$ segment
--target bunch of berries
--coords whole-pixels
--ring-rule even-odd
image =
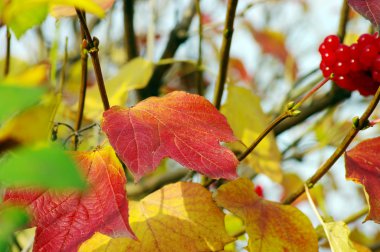
[[[380,38],[377,33],[374,34],[364,34],[359,37],[358,41],[350,46],[345,45],[340,43],[340,39],[336,35],[331,35],[325,38],[319,49],[322,59],[320,66],[324,76],[327,78],[332,76],[332,78],[338,86],[351,91],[358,90],[362,96],[374,95],[380,84]]]

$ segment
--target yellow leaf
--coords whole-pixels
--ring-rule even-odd
[[[107,251],[106,248],[112,239],[112,238],[106,235],[96,232],[91,238],[83,243],[79,249],[79,251],[77,252],[96,252]]]
[[[240,178],[221,186],[217,191],[215,197],[217,204],[225,208],[244,220],[247,233],[249,237],[248,246],[249,251],[262,252],[270,251],[271,252],[289,251],[296,252],[314,252],[318,251],[318,240],[317,235],[309,219],[303,213],[293,206],[288,205],[284,205],[266,200],[255,194],[253,182],[245,178]]]
[[[20,73],[8,75],[4,80],[5,83],[11,85],[15,84],[25,86],[34,86],[39,85],[43,83],[47,80],[49,68],[49,64],[38,64],[40,65],[33,66],[28,68],[24,71]]]
[[[51,3],[51,8],[52,10],[55,6],[60,5],[75,7],[86,11],[87,12],[91,13],[100,17],[104,17],[105,14],[104,11],[95,0],[44,0],[47,1],[49,1],[50,5]],[[44,1],[43,0],[39,0],[42,1]]]
[[[324,223],[324,229],[327,234],[332,252],[355,252],[357,251],[349,238],[350,231],[346,224],[344,222],[340,221],[338,222],[328,222]]]
[[[269,120],[262,110],[259,97],[255,96],[250,90],[241,87],[229,85],[228,90],[227,102],[222,106],[221,111],[226,117],[236,137],[240,139],[244,145],[249,146],[266,127],[269,123]],[[281,155],[279,151],[273,134],[269,134],[266,138],[264,138],[256,148],[245,160],[257,173],[263,173],[276,182],[280,182],[282,179],[282,175],[280,163],[281,159]],[[246,147],[236,144],[231,147],[239,151],[244,151]]]
[[[51,7],[50,14],[53,16],[58,18],[63,17],[71,16],[76,15],[76,12],[74,8],[72,7],[65,6],[59,5],[54,5]],[[99,6],[105,11],[112,7],[114,0],[93,0],[92,2],[96,3]]]
[[[94,251],[104,252],[123,251],[133,252],[170,251],[218,251],[223,250],[224,245],[234,240],[226,232],[224,228],[224,215],[212,200],[211,193],[199,184],[183,182],[168,185],[144,198],[139,202],[130,202],[129,207],[130,216],[129,220],[132,228],[139,240],[137,241],[127,238],[118,238],[107,240],[107,238],[98,234],[94,236],[89,240],[81,245],[79,252],[90,251],[91,246],[100,248]]]
[[[110,105],[113,106],[117,105],[121,106],[125,106],[128,91],[140,88],[144,88],[150,79],[153,72],[153,63],[142,58],[136,58],[129,62],[121,68],[118,74],[114,77],[106,81],[106,89],[109,99]],[[104,109],[100,99],[99,89],[96,85],[93,87],[89,88],[86,97],[86,110],[85,117],[92,119],[100,119]]]

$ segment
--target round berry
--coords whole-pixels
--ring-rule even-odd
[[[354,72],[362,70],[362,68],[358,61],[358,60],[355,59],[351,59],[349,62],[350,71],[353,71]]]
[[[359,59],[360,54],[359,45],[356,43],[353,44],[349,47],[350,51],[351,58],[357,59],[358,57]]]
[[[320,68],[323,74],[323,76],[327,78],[330,77],[333,72],[331,67],[326,65],[324,62],[321,62],[320,64]]]
[[[335,51],[338,47],[340,43],[340,40],[338,36],[334,35],[331,35],[327,36],[324,40],[323,45],[324,43],[326,47],[330,50],[331,50]]]
[[[322,61],[324,61],[324,63],[328,66],[333,66],[336,61],[336,59],[335,55],[332,51],[328,51],[322,54]]]
[[[337,85],[345,89],[347,89],[351,91],[355,90],[355,85],[352,81],[348,76],[339,75],[335,75],[333,79]]]
[[[345,62],[339,61],[337,62],[336,62],[333,69],[334,73],[336,73],[338,75],[345,75],[350,71],[350,67],[349,62]]]
[[[371,75],[373,80],[380,83],[380,71],[374,70],[372,70]]]
[[[329,50],[323,42],[319,47],[318,52],[319,50],[320,54],[322,54]]]
[[[359,37],[358,42],[360,48],[364,48],[365,47],[373,42],[375,38],[370,34],[363,34]]]
[[[350,58],[350,48],[346,45],[340,44],[342,45],[339,45],[335,52],[335,55],[338,61],[348,61]]]
[[[372,66],[373,70],[380,71],[380,55],[377,55],[377,56],[373,62],[372,61]]]
[[[374,61],[377,56],[378,50],[375,46],[370,44],[371,45],[368,45],[363,49],[361,54],[360,55],[359,61],[363,66],[367,67],[371,66],[372,62]]]

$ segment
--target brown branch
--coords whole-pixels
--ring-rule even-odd
[[[197,70],[197,88],[198,94],[202,96],[204,92],[203,81],[203,66],[202,49],[203,33],[202,14],[201,10],[200,1],[201,0],[196,0],[196,10],[198,17],[198,34],[199,38],[198,45],[198,51]]]
[[[189,8],[185,11],[181,22],[177,24],[171,32],[165,49],[161,57],[161,60],[171,58],[173,58],[176,52],[180,45],[186,41],[188,37],[188,30],[191,24],[191,22],[195,14],[195,1],[191,1]],[[139,90],[140,99],[144,99],[151,96],[159,96],[159,90],[162,84],[162,79],[166,72],[170,69],[171,65],[157,65],[155,68],[151,78],[147,85],[144,89]]]
[[[376,107],[380,99],[380,89],[379,87],[375,95],[372,99],[370,103],[358,121],[354,126],[348,133],[340,145],[325,163],[317,170],[313,176],[308,179],[305,183],[308,188],[312,188],[330,169],[343,153],[361,129],[365,128],[368,124],[368,119]],[[294,201],[305,192],[305,188],[303,184],[297,191],[290,195],[284,200],[284,204],[290,204]]]
[[[81,28],[82,45],[81,46],[81,76],[80,91],[78,103],[77,116],[74,130],[77,132],[80,130],[82,124],[84,111],[85,101],[87,88],[88,70],[88,55],[86,51],[85,53],[86,47],[85,32],[83,28]],[[74,148],[76,151],[78,146],[79,140],[79,136],[77,133],[74,137]],[[86,18],[85,13],[83,10],[83,17]]]
[[[10,68],[10,58],[11,40],[11,36],[8,26],[6,29],[6,55],[4,69],[4,77],[5,77],[9,74]]]
[[[127,57],[127,61],[129,61],[139,55],[138,50],[134,28],[134,0],[123,0],[124,23],[125,48]]]
[[[229,0],[226,15],[224,32],[223,33],[223,39],[221,49],[221,57],[219,65],[219,70],[217,79],[216,84],[214,99],[214,104],[217,109],[220,109],[221,102],[223,94],[226,79],[228,70],[229,56],[230,49],[231,45],[234,28],[233,26],[236,12],[236,8],[239,0]]]
[[[104,110],[108,110],[110,108],[109,101],[107,95],[103,77],[100,65],[98,53],[99,41],[96,37],[92,38],[89,30],[84,16],[82,12],[78,9],[76,9],[77,15],[81,24],[81,26],[85,35],[86,39],[88,43],[88,47],[87,48],[92,60],[92,62],[94,69],[98,86],[102,101],[104,109]]]

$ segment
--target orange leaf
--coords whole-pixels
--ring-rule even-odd
[[[376,222],[376,223],[380,223],[380,161],[379,157],[380,143],[380,137],[370,139],[362,142],[355,147],[349,151],[345,152],[346,179],[351,180],[364,186],[367,193],[369,197],[368,198],[370,209],[369,213],[365,220],[372,220]]]
[[[79,250],[80,252],[91,251],[95,250],[99,252],[107,251],[109,252],[126,251],[130,252],[173,251],[219,251],[223,250],[224,245],[234,240],[228,236],[224,226],[224,215],[212,199],[211,193],[199,184],[184,182],[177,183],[168,185],[144,198],[139,202],[130,202],[130,222],[139,240],[124,238],[109,239],[105,236],[98,233],[94,235],[91,239],[82,244]]]
[[[33,214],[34,220],[33,224],[37,226],[34,247],[33,251],[77,251],[78,247],[81,243],[89,238],[97,231],[105,233],[113,236],[122,236],[135,237],[128,223],[128,206],[125,189],[125,176],[121,165],[111,147],[89,152],[79,152],[74,154],[84,174],[87,174],[87,181],[91,188],[87,191],[82,193],[75,191],[66,192],[40,191],[25,189],[8,189],[5,196],[4,200],[10,202],[27,206]]]
[[[309,219],[300,211],[296,208],[289,205],[285,206],[278,203],[267,201],[255,194],[253,182],[245,178],[240,178],[224,185],[219,188],[215,198],[217,203],[221,206],[225,208],[244,220],[249,238],[248,245],[249,251],[253,251],[257,252],[264,251],[290,251],[295,252],[299,251],[303,252],[318,251],[318,242],[317,235]]]
[[[234,154],[228,149],[220,145],[220,141],[228,142],[236,140],[231,129],[223,115],[219,113],[213,105],[203,97],[182,92],[173,92],[161,98],[153,97],[143,101],[131,108],[124,108],[115,106],[103,113],[102,129],[107,135],[111,144],[119,156],[131,171],[137,181],[145,174],[154,170],[163,158],[168,157],[172,158],[183,165],[213,178],[219,178],[232,179],[236,177],[236,168],[238,161]]]

